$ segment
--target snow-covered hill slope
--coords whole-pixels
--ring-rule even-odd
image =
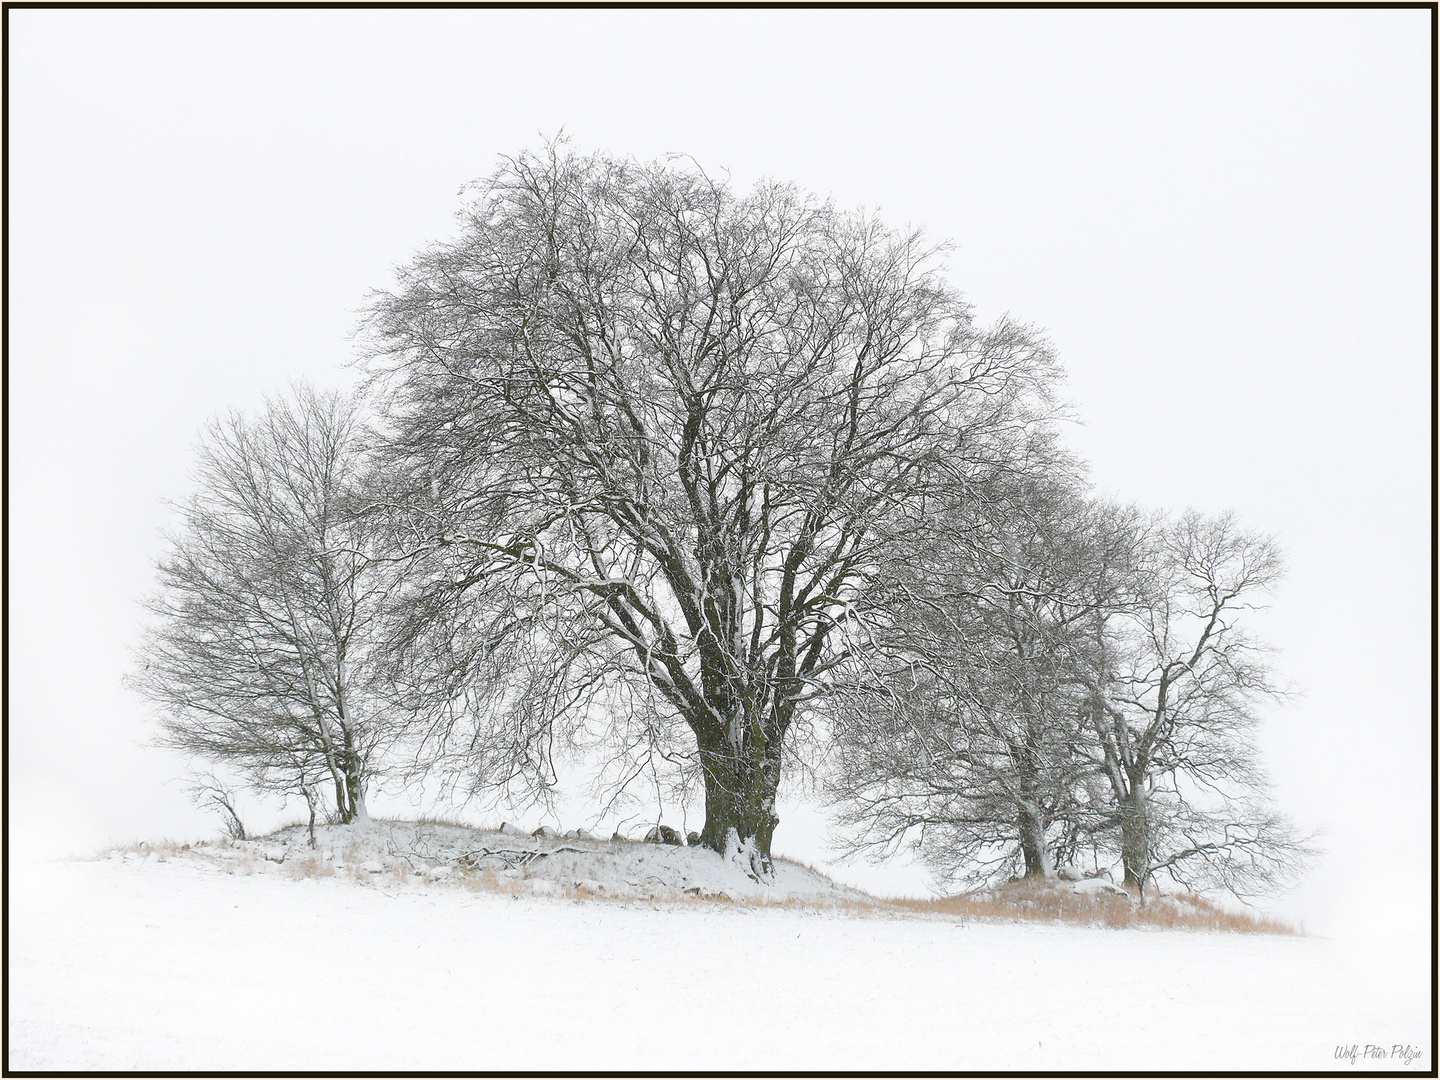
[[[193,858],[186,855],[10,866],[9,1068],[13,1070],[873,1070],[1324,1070],[1350,1066],[1337,1049],[1383,1047],[1386,1059],[1359,1057],[1356,1067],[1432,1069],[1426,942],[1353,944],[1300,937],[1130,930],[907,917],[853,908],[632,900],[578,903],[566,896],[471,889],[359,866],[313,876],[289,861]]]
[[[377,885],[441,883],[521,895],[677,900],[712,899],[754,903],[803,903],[822,906],[866,901],[870,898],[799,864],[776,859],[774,881],[761,886],[739,867],[707,849],[570,835],[533,836],[503,825],[501,832],[460,825],[377,820],[363,825],[317,827],[313,848],[305,826],[293,826],[251,841],[213,841],[177,849],[176,845],[110,854],[112,860],[168,859],[242,873],[266,873],[289,877],[346,877]]]

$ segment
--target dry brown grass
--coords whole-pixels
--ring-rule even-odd
[[[651,891],[596,891],[583,881],[561,882],[558,894],[578,902],[599,902],[689,908],[720,905],[735,908],[796,910],[817,912],[873,914],[885,912],[885,901],[844,898],[823,899],[800,896],[770,896],[762,894],[740,895],[729,893],[676,888],[662,888]],[[526,894],[525,879],[520,879],[512,891]]]
[[[599,900],[614,899],[605,893],[595,891],[580,882],[575,882],[564,888],[564,894],[570,899],[581,902]]]
[[[1240,933],[1297,934],[1295,927],[1262,916],[1229,910],[1193,894],[1148,895],[1142,905],[1137,894],[1122,897],[1100,893],[1082,894],[1051,883],[1022,880],[981,892],[924,900],[896,899],[885,903],[900,911],[963,917],[1115,927],[1147,927]]]
[[[455,884],[474,892],[481,892],[513,897],[518,897],[527,894],[524,877],[511,876],[492,866],[484,866],[477,869],[458,869],[447,879]]]
[[[471,830],[479,829],[482,827],[455,817],[436,814],[427,813],[411,818],[386,818],[387,822],[403,824],[431,825]]]
[[[140,841],[117,845],[102,849],[96,853],[95,858],[102,859],[117,855],[124,856],[135,855],[146,858],[154,855],[159,862],[191,849],[192,844],[176,841],[162,840],[160,841]]]
[[[294,879],[334,875],[334,867],[318,854],[306,852],[301,854],[289,854],[282,865],[286,874]]]

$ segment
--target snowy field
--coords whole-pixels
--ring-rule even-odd
[[[1324,939],[1028,925],[703,902],[601,901],[477,891],[418,877],[301,877],[227,869],[217,862],[150,857],[10,866],[9,1068],[63,1070],[654,1070],[1327,1069],[1349,1066],[1336,1047],[1383,1046],[1387,1059],[1357,1059],[1356,1067],[1403,1068],[1392,1048],[1424,1049],[1408,1068],[1431,1069],[1427,942],[1343,942]]]

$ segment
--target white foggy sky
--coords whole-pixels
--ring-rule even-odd
[[[1237,511],[1246,525],[1279,535],[1290,576],[1261,627],[1306,695],[1268,721],[1263,740],[1281,804],[1304,825],[1327,828],[1325,864],[1277,910],[1323,932],[1427,925],[1430,864],[1430,276],[1429,13],[1423,10],[649,11],[355,10],[14,10],[10,11],[9,825],[15,850],[213,833],[216,823],[187,804],[172,759],[146,748],[148,710],[121,687],[169,498],[184,494],[195,435],[211,413],[256,404],[297,377],[344,386],[362,299],[428,240],[450,236],[460,186],[563,127],[579,147],[647,158],[683,151],[742,186],[769,175],[956,242],[950,273],[986,321],[1006,311],[1047,330],[1069,373],[1066,390],[1083,425],[1069,432],[1103,493],[1153,506]],[[775,848],[821,859],[815,817],[784,808]]]

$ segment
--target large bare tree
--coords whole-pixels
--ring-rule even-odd
[[[365,794],[381,744],[391,735],[382,715],[376,633],[392,576],[374,561],[371,526],[352,513],[354,489],[363,471],[357,406],[346,396],[299,387],[290,399],[272,400],[256,419],[234,412],[210,422],[200,445],[194,494],[180,508],[182,520],[158,563],[159,588],[147,605],[153,617],[137,655],[132,684],[160,707],[161,743],[239,773],[253,787],[312,797],[329,790],[342,823],[365,817]]]
[[[597,692],[620,693],[625,706],[608,720],[648,747],[673,745],[676,724],[692,747],[705,792],[704,845],[742,858],[757,877],[768,876],[783,748],[848,653],[863,644],[865,583],[884,571],[907,531],[925,526],[927,501],[1014,462],[1039,421],[1054,363],[1043,341],[1008,318],[984,330],[942,277],[936,248],[861,214],[841,213],[787,186],[764,182],[745,195],[684,162],[646,166],[555,146],[505,162],[463,212],[459,238],[432,247],[402,272],[399,288],[373,302],[371,369],[385,390],[389,452],[390,508],[417,568],[409,586],[435,608],[442,593],[497,597],[471,613],[484,630],[457,668],[477,671],[508,639],[552,660],[502,691],[472,688],[470,737],[487,724],[538,746],[565,713],[595,724]],[[535,755],[502,755],[506,770]]]

